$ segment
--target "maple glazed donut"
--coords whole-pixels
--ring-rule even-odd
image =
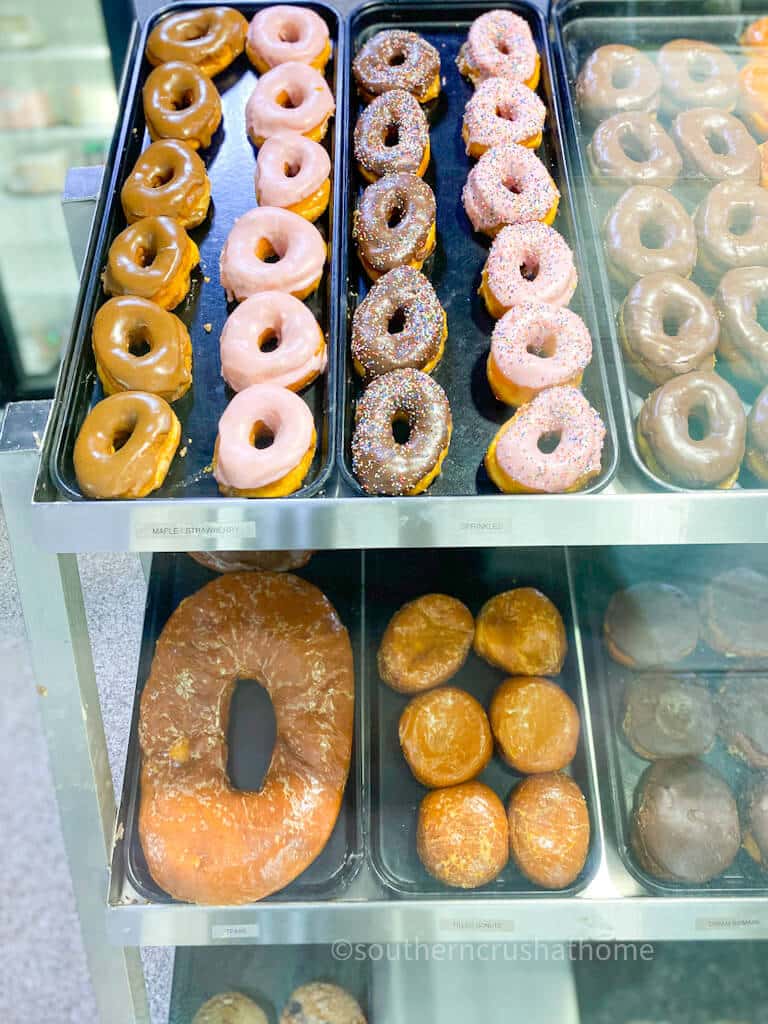
[[[400,89],[390,91],[379,96],[361,112],[354,129],[354,152],[359,172],[369,183],[387,174],[398,172],[410,172],[422,177],[430,161],[429,131],[426,117],[419,103],[410,93]]]
[[[154,303],[139,296],[115,296],[99,308],[93,321],[92,343],[98,376],[107,395],[123,391],[142,391],[157,395],[169,402],[174,402],[187,392],[192,382],[192,349],[188,330],[180,319]]]
[[[587,159],[591,173],[602,185],[615,188],[625,188],[631,185],[645,185],[666,188],[674,184],[682,169],[682,159],[673,141],[653,115],[639,112],[627,112],[613,115],[598,125],[587,148]]]
[[[671,135],[681,154],[688,174],[705,178],[715,182],[731,179],[757,184],[761,175],[761,157],[757,144],[741,121],[733,115],[711,108],[700,108],[681,112],[672,123]]]
[[[179,223],[170,217],[146,217],[131,224],[116,237],[109,248],[106,267],[102,275],[103,288],[108,295],[136,295],[149,300],[166,309],[172,309],[179,305],[189,291],[191,270],[199,263],[199,252],[197,246]]]
[[[361,262],[368,276],[374,281],[393,268],[407,266],[420,270],[436,245],[436,204],[434,194],[428,185],[415,174],[400,172],[382,177],[365,188],[353,217],[353,235]]]
[[[370,102],[378,95],[400,88],[413,95],[418,102],[427,103],[436,98],[440,90],[440,57],[438,51],[417,33],[404,30],[385,30],[376,34],[365,43],[354,58],[352,68],[359,93],[365,102]]]
[[[245,115],[247,132],[252,142],[258,147],[270,136],[288,130],[295,131],[318,143],[325,136],[329,121],[335,110],[333,95],[323,75],[308,65],[293,61],[276,66],[260,77],[246,105]]]
[[[761,186],[744,182],[725,181],[712,188],[695,213],[694,220],[699,242],[698,266],[713,278],[718,278],[731,268],[768,265],[768,191]]]
[[[194,149],[205,148],[210,145],[213,135],[221,123],[222,109],[219,93],[209,78],[194,65],[179,61],[172,61],[156,67],[147,78],[142,91],[143,105],[147,129],[153,141],[168,138],[182,140]]]
[[[739,95],[738,112],[752,131],[762,139],[768,136],[768,66],[763,55],[760,59],[750,61],[742,67],[739,73]]]
[[[734,61],[720,48],[707,42],[685,39],[678,39],[665,44],[658,53],[657,62],[661,78],[661,109],[671,117],[680,111],[692,108],[711,107],[726,111],[732,110],[736,103],[738,91],[738,72]]]
[[[265,141],[258,151],[255,174],[255,187],[257,200],[260,206],[281,207],[299,215],[314,223],[326,210],[329,202],[331,161],[328,153],[323,146],[294,131],[285,131],[272,136]]]
[[[474,229],[492,237],[506,224],[535,221],[551,224],[556,216],[560,194],[544,165],[529,148],[509,142],[487,151],[469,173],[462,195],[463,205]]]
[[[471,157],[478,158],[489,149],[505,143],[515,143],[534,149],[541,145],[543,129],[546,118],[546,107],[537,94],[522,83],[503,78],[490,78],[481,82],[465,107],[462,132],[467,154]]]
[[[768,268],[755,266],[732,269],[724,275],[719,284],[715,299],[721,322],[718,353],[738,380],[760,387],[768,378],[768,332],[760,323],[758,309],[768,298]]]
[[[141,154],[121,190],[122,209],[129,224],[146,216],[168,216],[176,220],[186,229],[198,226],[206,217],[210,203],[211,187],[205,166],[196,152],[187,144],[175,139],[162,139],[153,143]]]
[[[245,42],[247,56],[260,74],[264,74],[272,68],[291,61],[309,65],[322,73],[332,53],[328,25],[318,14],[307,8],[289,5],[276,5],[259,10],[251,21]]]
[[[170,14],[159,21],[150,33],[146,47],[146,57],[152,65],[159,65],[172,61],[182,61],[197,66],[203,73],[212,78],[226,68],[243,52],[248,24],[242,14],[230,7],[214,6],[191,11],[182,11]]]
[[[694,225],[684,206],[676,197],[663,189],[646,186],[634,186],[623,194],[607,216],[604,229],[606,261],[610,275],[621,285],[630,288],[637,279],[656,272],[670,272],[688,278],[697,262],[697,240]]]
[[[540,73],[540,60],[529,25],[524,19],[510,11],[494,10],[477,17],[470,27],[467,39],[460,49],[456,62],[461,74],[468,78],[476,85],[483,80],[492,77],[506,78],[522,83],[534,90],[538,84]]]
[[[578,279],[572,251],[561,235],[552,227],[539,222],[527,222],[503,227],[494,239],[483,270],[479,291],[491,316],[497,319],[503,316],[512,306],[537,302],[559,307],[568,305],[575,291]]]
[[[237,393],[254,384],[271,384],[299,391],[311,383],[327,366],[327,348],[323,332],[309,308],[291,295],[277,291],[255,292],[232,312],[225,323],[220,340],[222,376]]]
[[[576,99],[585,120],[594,124],[614,115],[631,111],[653,113],[658,109],[660,94],[660,76],[656,67],[647,55],[634,47],[620,44],[601,46],[588,57],[577,79],[576,86]]]
[[[241,904],[259,900],[285,887],[312,863],[324,848],[338,816],[350,765],[354,704],[354,670],[349,636],[329,600],[313,585],[294,575],[264,572],[221,575],[183,601],[170,616],[156,644],[151,670],[140,700],[139,733],[142,754],[139,836],[153,880],[175,899],[204,904]],[[235,790],[227,774],[227,734],[230,703],[238,679],[255,679],[266,689],[274,709],[277,737],[269,768],[259,792]]]
[[[302,300],[312,293],[320,283],[327,254],[326,243],[316,227],[298,214],[275,207],[257,207],[237,219],[228,236],[220,256],[220,281],[227,294],[227,299],[241,301],[257,292],[270,291],[284,291]],[[277,262],[266,262],[270,257],[277,255]]]
[[[311,466],[317,442],[314,420],[306,403],[297,395],[286,388],[271,384],[254,384],[237,394],[227,406],[219,421],[213,461],[213,474],[223,495],[259,498],[283,497],[294,492],[300,488]]]

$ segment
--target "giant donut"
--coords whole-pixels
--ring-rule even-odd
[[[214,580],[182,602],[169,619],[158,640],[150,674],[141,698],[139,732],[142,755],[139,835],[149,870],[155,882],[176,899],[203,904],[241,904],[259,900],[287,886],[316,859],[328,841],[337,819],[349,770],[353,729],[354,677],[349,635],[329,601],[315,586],[292,574],[232,573]],[[271,762],[259,792],[234,790],[227,775],[227,729],[230,703],[237,679],[255,679],[263,685],[273,702],[277,735]]]

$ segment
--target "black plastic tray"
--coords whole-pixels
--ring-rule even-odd
[[[594,752],[590,745],[585,683],[581,677],[574,640],[574,626],[564,549],[496,549],[368,552],[366,564],[364,671],[366,702],[366,726],[370,733],[371,812],[370,849],[371,863],[384,884],[400,896],[461,899],[530,896],[540,898],[574,895],[587,886],[599,863],[600,854],[596,815]],[[427,873],[416,852],[416,827],[418,806],[428,790],[414,779],[401,752],[398,737],[398,720],[409,698],[395,692],[379,679],[376,658],[379,642],[391,617],[403,603],[427,592],[443,592],[461,599],[476,616],[485,600],[497,593],[518,586],[535,586],[551,598],[563,616],[570,650],[558,681],[579,707],[583,726],[576,756],[568,771],[583,789],[589,808],[592,831],[590,852],[579,878],[565,890],[547,891],[525,879],[511,860],[497,880],[470,892],[446,887]],[[487,708],[493,692],[506,676],[472,653],[450,684],[468,690]],[[495,755],[478,779],[493,788],[505,804],[514,786],[522,777]]]
[[[591,245],[591,276],[598,306],[604,310],[604,331],[610,343],[611,353],[609,363],[621,407],[622,434],[633,461],[651,486],[678,493],[689,489],[666,481],[649,469],[638,451],[634,424],[643,400],[652,388],[626,368],[615,321],[627,290],[612,282],[607,271],[601,235],[603,218],[618,195],[606,195],[593,181],[586,167],[585,148],[592,135],[590,127],[582,124],[574,97],[575,81],[586,58],[598,47],[609,43],[629,44],[652,54],[663,44],[674,38],[702,39],[726,49],[739,63],[744,59],[737,39],[745,26],[766,10],[750,0],[740,5],[742,14],[728,13],[731,5],[713,0],[707,3],[685,0],[672,4],[665,0],[635,0],[630,10],[622,0],[560,0],[552,6],[553,49],[568,161],[576,194],[578,212]],[[707,190],[698,179],[682,179],[671,190],[691,213]],[[730,378],[719,362],[718,372],[735,385],[747,407],[759,392]],[[764,488],[745,467],[735,487]],[[694,271],[693,278],[711,296],[714,287]],[[660,113],[659,119],[667,128],[670,120]]]
[[[686,547],[682,549],[617,548],[596,550],[582,560],[576,574],[577,603],[580,610],[585,656],[590,679],[596,679],[598,696],[595,702],[596,731],[602,738],[596,744],[607,761],[609,784],[618,849],[625,866],[638,882],[653,893],[678,896],[765,895],[768,890],[768,876],[742,848],[730,868],[722,875],[705,884],[674,883],[655,878],[639,864],[630,842],[636,788],[642,775],[651,763],[635,754],[624,737],[622,727],[624,693],[629,682],[640,674],[613,661],[603,645],[602,628],[605,611],[613,593],[639,581],[653,580],[674,583],[697,601],[705,584],[718,573],[738,565],[768,570],[768,550],[762,547]],[[715,693],[726,673],[747,666],[741,659],[726,658],[709,648],[702,639],[695,651],[672,670],[696,675]],[[745,763],[729,754],[724,743],[718,737],[711,751],[700,759],[727,781],[738,801],[753,772]]]
[[[212,209],[203,225],[189,232],[200,248],[201,264],[193,272],[190,293],[175,312],[189,327],[193,350],[193,383],[188,393],[173,406],[183,428],[180,446],[163,485],[145,500],[220,496],[211,467],[219,419],[232,395],[221,376],[219,339],[226,317],[232,309],[219,282],[219,254],[236,218],[257,205],[254,187],[255,151],[245,131],[244,109],[258,75],[243,55],[214,80],[222,98],[223,120],[208,149],[201,151],[212,185]],[[200,3],[176,3],[154,14],[136,37],[121,95],[119,122],[105,174],[104,192],[85,263],[71,341],[63,361],[53,405],[49,467],[52,482],[63,498],[83,500],[74,472],[73,451],[79,429],[90,408],[103,397],[91,346],[91,325],[97,309],[106,299],[99,282],[111,241],[125,226],[120,199],[121,185],[148,144],[140,90],[151,68],[144,56],[146,38],[159,18],[171,10],[195,10]],[[319,290],[306,302],[327,334],[328,371],[301,393],[314,415],[319,442],[316,455],[299,496],[315,495],[325,484],[334,463],[339,334],[339,280],[340,195],[343,185],[339,156],[342,133],[335,130],[345,108],[343,68],[348,64],[344,22],[333,7],[319,0],[302,4],[319,14],[328,24],[334,52],[326,74],[337,103],[337,116],[331,121],[325,143],[332,157],[332,195],[329,210],[316,224],[329,243],[329,258]],[[234,3],[234,7],[250,19],[265,3]]]
[[[167,619],[180,602],[217,576],[184,554],[154,555],[148,593],[124,781],[125,830],[124,849],[126,875],[134,888],[147,900],[157,903],[178,902],[158,886],[149,872],[139,838],[138,821],[140,793],[140,750],[138,724],[141,693],[149,675],[156,641]],[[360,687],[357,683],[353,749],[349,777],[337,823],[322,853],[294,882],[265,900],[271,902],[333,899],[343,892],[358,870],[363,854],[362,800],[361,706]],[[307,567],[297,573],[319,587],[333,604],[350,635],[357,679],[360,674],[362,553],[337,551],[316,553]],[[243,714],[238,716],[237,691],[230,716],[230,774],[246,789],[253,778],[260,779],[268,767],[274,736],[270,734],[270,715],[259,714],[258,704],[240,704]]]
[[[585,319],[593,338],[594,356],[584,375],[583,392],[603,418],[607,429],[601,474],[582,493],[596,492],[608,483],[617,468],[617,443],[599,334],[580,234],[573,215],[570,183],[562,151],[557,101],[553,86],[546,23],[535,5],[528,3],[456,2],[399,2],[395,5],[375,0],[357,7],[349,18],[350,57],[368,37],[380,30],[397,27],[418,31],[440,51],[442,86],[440,97],[428,109],[432,158],[424,180],[433,188],[437,202],[437,248],[424,267],[447,314],[449,332],[445,353],[433,376],[445,389],[453,414],[453,436],[441,474],[425,494],[435,496],[499,494],[482,465],[486,449],[500,426],[513,414],[511,408],[495,400],[486,380],[485,365],[494,323],[477,291],[490,242],[473,231],[461,204],[461,191],[473,162],[467,157],[461,135],[463,110],[473,91],[454,63],[472,20],[497,6],[510,9],[528,20],[542,60],[540,93],[549,109],[543,145],[537,152],[546,164],[563,195],[555,225],[573,247],[581,283],[570,306]],[[342,474],[357,494],[364,494],[352,473],[350,448],[356,400],[363,391],[349,352],[352,314],[370,286],[359,262],[352,237],[352,209],[364,185],[354,166],[353,131],[361,107],[348,65],[345,89],[348,100],[345,146],[346,173],[355,184],[344,195],[346,234],[342,240],[347,308],[343,361],[339,453]]]

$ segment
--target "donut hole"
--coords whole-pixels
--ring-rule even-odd
[[[395,443],[399,445],[404,445],[409,442],[411,434],[411,424],[409,418],[404,414],[397,414],[392,422],[392,433]]]
[[[171,108],[174,110],[179,111],[187,109],[193,105],[194,99],[194,93],[192,89],[187,89],[171,97]]]
[[[551,358],[556,354],[557,346],[557,340],[554,333],[548,332],[541,336],[531,339],[526,347],[526,352],[534,356],[545,359]]]
[[[401,333],[405,330],[406,324],[406,313],[405,308],[401,306],[396,309],[389,318],[387,326],[388,333],[392,335]]]
[[[387,215],[386,222],[388,228],[393,229],[397,227],[403,221],[405,214],[405,207],[400,203],[396,203],[390,210]]]
[[[264,263],[271,264],[278,263],[284,254],[275,249],[270,241],[266,239],[260,239],[257,243],[255,253],[257,259]]]
[[[737,236],[743,236],[752,228],[754,221],[752,208],[745,204],[735,204],[730,211],[728,221],[728,230],[730,234]]]
[[[405,62],[406,59],[405,54],[401,49],[390,54],[387,60],[387,64],[392,67],[402,66]]]
[[[627,158],[633,162],[641,164],[649,161],[652,155],[649,147],[633,132],[622,135],[620,142],[622,150]]]
[[[277,737],[277,727],[273,704],[266,690],[256,679],[238,679],[232,694],[227,734],[228,753],[227,772],[231,784],[234,789],[252,792],[260,791],[269,768]]]
[[[730,147],[724,135],[718,130],[711,130],[706,135],[706,140],[709,147],[715,155],[726,156],[730,151]]]
[[[297,25],[293,23],[283,23],[276,34],[280,42],[291,44],[295,44],[299,42],[300,38],[300,32]]]
[[[264,450],[270,447],[274,443],[275,435],[271,428],[267,424],[262,421],[257,421],[251,429],[250,442],[253,447],[259,450]]]
[[[519,266],[519,270],[521,277],[527,281],[531,282],[535,281],[538,276],[540,270],[540,266],[538,258],[533,253],[526,254]]]
[[[171,182],[175,176],[175,171],[173,168],[157,169],[148,180],[148,186],[153,189],[161,188]]]
[[[399,127],[396,123],[392,123],[387,126],[383,139],[383,145],[386,147],[395,147],[399,145],[400,139]]]
[[[691,80],[698,83],[706,82],[713,77],[716,71],[714,62],[709,56],[699,53],[694,54],[689,64],[688,73]]]
[[[562,438],[562,434],[560,430],[543,433],[539,438],[537,442],[537,446],[540,452],[544,454],[552,454],[558,447]]]
[[[301,161],[286,161],[283,166],[283,173],[286,178],[294,178],[301,172]]]
[[[142,328],[137,328],[129,334],[128,345],[128,351],[130,355],[136,358],[141,358],[149,354],[151,350],[151,345],[146,333]]]
[[[301,98],[296,98],[287,90],[282,90],[275,98],[276,104],[284,109],[297,109],[301,104]]]
[[[628,88],[632,84],[633,76],[631,68],[626,63],[614,68],[611,77],[611,84],[614,89],[621,90]]]
[[[696,406],[689,411],[687,423],[688,435],[693,442],[699,442],[705,440],[711,432],[708,412],[704,406]]]
[[[259,337],[257,343],[260,352],[265,353],[273,352],[279,347],[281,339],[277,332],[272,328],[266,328]]]
[[[666,237],[666,233],[663,226],[656,221],[648,220],[641,225],[639,236],[641,247],[651,250],[659,250],[665,248]]]

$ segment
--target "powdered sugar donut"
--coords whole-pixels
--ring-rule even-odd
[[[308,65],[296,62],[289,62],[277,66],[260,77],[246,105],[246,127],[249,136],[256,146],[260,146],[267,137],[288,130],[295,131],[317,142],[325,136],[328,122],[335,110],[334,99],[324,77],[316,70]]]
[[[286,130],[268,138],[258,151],[255,174],[256,197],[260,206],[280,207],[296,213],[310,221],[314,221],[324,213],[328,205],[330,193],[330,157],[323,146],[296,132]]]
[[[543,164],[530,149],[512,142],[487,151],[470,172],[462,194],[464,208],[475,230],[494,236],[503,225],[522,222],[541,221],[550,225],[556,216],[560,193]]]
[[[534,149],[542,143],[542,132],[546,117],[546,107],[536,93],[521,83],[505,78],[489,78],[482,82],[465,107],[462,134],[468,155],[472,157],[479,157],[488,149],[504,143],[515,143]]]
[[[320,16],[308,8],[286,5],[277,5],[263,9],[256,13],[249,26],[245,46],[248,57],[259,73],[263,74],[271,68],[290,62],[297,62],[309,65],[323,72],[331,52],[328,26]]]
[[[540,58],[535,46],[529,25],[524,19],[510,11],[494,10],[481,15],[471,25],[467,40],[462,46],[457,59],[458,70],[475,84],[489,77],[502,77],[521,82],[533,90],[538,85],[540,71]]]
[[[528,222],[503,227],[494,239],[483,272],[479,291],[491,316],[499,318],[511,307],[526,302],[541,302],[556,306],[568,306],[577,285],[577,274],[571,249],[560,234],[554,228],[539,222]]]

